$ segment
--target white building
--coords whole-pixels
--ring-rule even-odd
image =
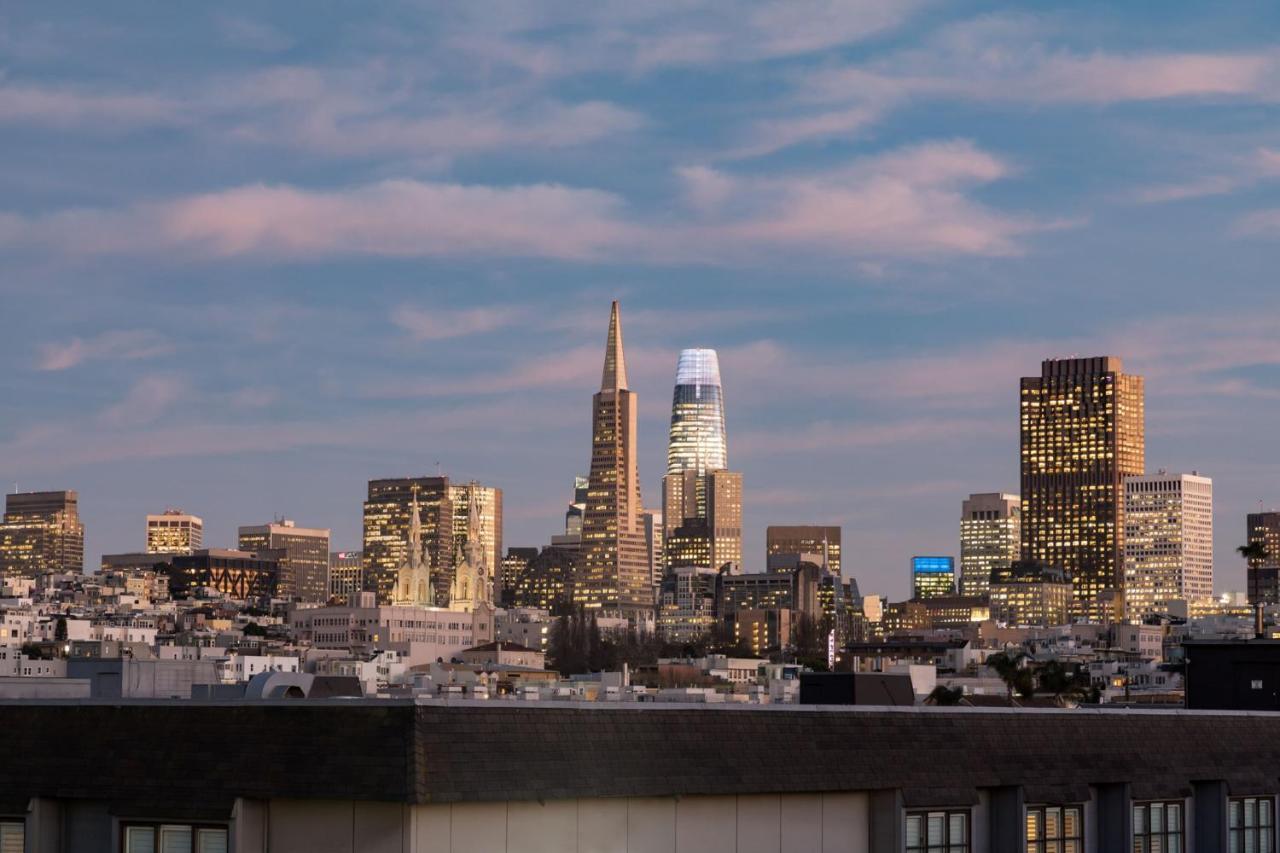
[[[1006,568],[1020,557],[1021,515],[1021,500],[1018,495],[999,493],[974,493],[963,501],[960,531],[960,595],[971,596],[986,594],[993,569]]]
[[[332,606],[313,608],[293,608],[290,623],[296,639],[318,648],[339,649],[363,653],[387,649],[397,651],[409,666],[440,660],[450,661],[466,649],[492,640],[494,631],[493,610],[483,605],[468,613],[436,607],[371,605],[369,593],[362,593],[360,603],[370,606]]]
[[[300,671],[299,660],[297,656],[253,655],[235,654],[220,662],[219,673],[223,683],[242,683],[263,672],[286,672],[295,673]]]
[[[185,513],[179,509],[167,509],[163,514],[150,514],[146,516],[147,539],[147,554],[168,554],[172,553],[191,554],[195,550],[203,549],[203,522],[200,517]]]
[[[1153,475],[1125,478],[1124,590],[1129,617],[1136,620],[1150,613],[1166,611],[1171,600],[1206,601],[1213,595],[1213,523],[1212,479],[1195,474],[1170,474],[1162,470]]]
[[[497,612],[495,618],[496,628],[495,639],[504,642],[516,643],[527,648],[543,652],[548,652],[551,630],[555,620],[547,610],[538,608],[509,608]]]

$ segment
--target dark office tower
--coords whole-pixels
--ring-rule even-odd
[[[628,386],[617,301],[612,306],[601,387],[593,397],[592,422],[592,453],[582,538],[584,563],[581,581],[574,589],[575,599],[589,608],[644,619],[651,613],[654,601],[643,523],[636,440],[637,398]]]
[[[691,551],[687,546],[666,547],[665,567],[688,566],[719,568],[727,564],[737,569],[741,564],[742,474],[727,470],[727,450],[723,396],[717,355],[714,349],[684,349],[678,359],[669,434],[667,473],[663,480],[663,539],[689,542],[690,536],[706,539]],[[688,562],[694,552],[706,555],[703,562]]]
[[[238,531],[238,546],[241,551],[255,553],[276,559],[278,563],[276,593],[278,597],[312,603],[322,603],[329,599],[329,553],[330,529],[298,528],[292,520],[282,519],[263,525],[241,526]]]
[[[451,582],[454,554],[454,511],[449,479],[443,476],[419,476],[368,481],[368,498],[364,503],[363,531],[364,589],[378,593],[379,602],[389,603],[394,592],[398,569],[409,561],[409,530],[414,494],[416,490],[421,524],[421,536],[430,557],[430,567],[437,601],[446,601]]]
[[[767,562],[772,563],[778,558],[783,557],[783,563],[795,562],[785,559],[784,555],[813,555],[805,558],[819,566],[825,551],[829,570],[838,576],[841,572],[841,526],[787,525],[772,525],[767,527],[766,536]]]
[[[1264,558],[1247,560],[1247,582],[1248,600],[1251,604],[1280,605],[1280,510],[1247,514],[1247,543],[1262,545],[1266,552]]]
[[[61,491],[16,493],[7,495],[4,519],[0,526],[0,574],[31,576],[44,572],[82,572],[84,557],[84,528],[78,514],[78,495],[76,491]]]
[[[1122,606],[1124,477],[1143,475],[1145,450],[1143,377],[1124,373],[1119,357],[1044,360],[1041,376],[1021,378],[1021,437],[1022,557],[1064,569],[1074,585],[1073,614],[1099,620]]]

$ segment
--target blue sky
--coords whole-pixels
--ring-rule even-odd
[[[539,3],[10,4],[0,9],[0,393],[0,478],[24,489],[79,488],[90,556],[142,546],[144,513],[176,505],[205,517],[210,545],[232,545],[236,526],[282,515],[333,529],[335,547],[357,547],[365,480],[435,470],[505,488],[507,545],[543,544],[558,529],[574,476],[588,467],[590,396],[598,381],[610,299],[621,299],[632,386],[641,394],[642,491],[657,505],[675,356],[685,345],[719,348],[726,395],[731,466],[745,472],[748,568],[760,568],[767,523],[842,523],[847,562],[865,591],[904,596],[912,553],[957,553],[959,502],[971,491],[1017,490],[1017,377],[1037,373],[1042,357],[1111,353],[1147,377],[1148,469],[1196,469],[1215,478],[1218,589],[1242,589],[1244,512],[1280,502],[1273,424],[1280,413],[1280,317],[1274,271],[1280,255],[1280,11],[1273,3],[1001,4],[894,1],[655,2]]]

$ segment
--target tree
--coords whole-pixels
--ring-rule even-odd
[[[938,706],[956,706],[960,704],[964,697],[964,692],[962,687],[956,687],[952,688],[945,685],[937,685],[925,700],[925,703]]]
[[[55,642],[65,642],[68,637],[68,630],[67,619],[65,615],[59,615],[55,627],[54,638]]]
[[[1023,666],[1029,656],[1023,651],[1016,652],[999,652],[989,656],[986,661],[987,668],[992,669],[1005,684],[1008,697],[1011,701],[1015,692],[1022,696],[1030,696],[1034,691],[1034,680],[1029,670]]]
[[[1253,541],[1236,548],[1241,557],[1249,561],[1263,561],[1271,557],[1263,542],[1258,541]]]
[[[255,622],[247,622],[242,629],[244,636],[266,636],[267,632],[264,627]]]
[[[1041,690],[1050,694],[1060,702],[1065,698],[1078,699],[1086,695],[1088,688],[1087,684],[1082,682],[1079,669],[1075,667],[1069,667],[1061,661],[1051,660],[1041,665],[1036,674],[1038,685]]]

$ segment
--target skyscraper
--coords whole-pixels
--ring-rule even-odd
[[[471,504],[474,500],[479,517],[479,545],[491,570],[496,576],[492,578],[494,595],[497,595],[505,583],[501,576],[502,555],[503,507],[503,494],[500,488],[482,485],[474,480],[464,484],[451,484],[448,488],[453,517],[452,527],[455,562],[458,551],[468,546],[468,522]]]
[[[914,556],[912,560],[912,600],[950,596],[955,593],[955,569],[954,558],[949,556]]]
[[[1074,613],[1100,620],[1108,611],[1107,595],[1119,592],[1123,584],[1123,477],[1143,475],[1145,450],[1143,377],[1123,373],[1121,359],[1111,356],[1043,361],[1041,376],[1021,378],[1021,435],[1022,558],[1064,568],[1074,584]]]
[[[399,569],[409,558],[409,531],[415,492],[421,523],[421,534],[430,557],[430,571],[437,601],[446,601],[454,555],[454,516],[448,476],[417,476],[368,481],[367,499],[363,506],[363,529],[364,589],[378,593],[379,602],[390,603]]]
[[[304,602],[326,602],[329,596],[329,551],[330,529],[298,528],[292,520],[283,519],[262,525],[240,526],[238,533],[239,550],[277,559],[279,566],[275,595],[288,599],[297,599]]]
[[[575,585],[575,600],[590,608],[645,619],[655,603],[643,526],[636,440],[637,399],[628,386],[618,304],[615,300],[612,305],[600,391],[593,395],[592,416],[592,453],[582,538],[584,564],[581,582]]]
[[[344,551],[342,552],[331,552],[329,556],[329,594],[344,604],[351,605],[356,601],[356,594],[363,589],[363,554],[358,551]]]
[[[1129,617],[1139,619],[1153,612],[1166,612],[1169,600],[1208,601],[1213,594],[1213,492],[1211,479],[1194,474],[1171,474],[1161,471],[1153,475],[1125,478],[1124,590]]]
[[[728,471],[724,405],[717,354],[713,349],[684,349],[678,358],[668,445],[668,469],[663,481],[663,533],[666,568],[691,565],[717,569],[727,564],[737,569],[741,564],[742,474]]]
[[[1001,493],[970,494],[963,502],[960,530],[960,595],[975,596],[987,594],[993,569],[1011,566],[1020,556],[1021,518],[1021,502],[1019,496]]]
[[[0,525],[0,574],[31,576],[45,572],[82,572],[84,556],[84,527],[78,515],[78,495],[75,490],[17,493],[6,495],[6,507],[3,521]]]
[[[146,553],[173,553],[190,554],[195,550],[203,549],[203,522],[201,518],[184,512],[179,509],[167,509],[161,514],[150,514],[146,515],[147,535]]]
[[[1267,555],[1263,558],[1249,558],[1246,565],[1248,600],[1251,604],[1280,604],[1280,511],[1272,511],[1247,514],[1247,543],[1262,545]]]
[[[837,525],[769,525],[766,530],[766,552],[767,562],[773,562],[774,558],[780,558],[784,555],[812,555],[809,560],[820,565],[824,553],[830,572],[841,575],[841,527]]]

